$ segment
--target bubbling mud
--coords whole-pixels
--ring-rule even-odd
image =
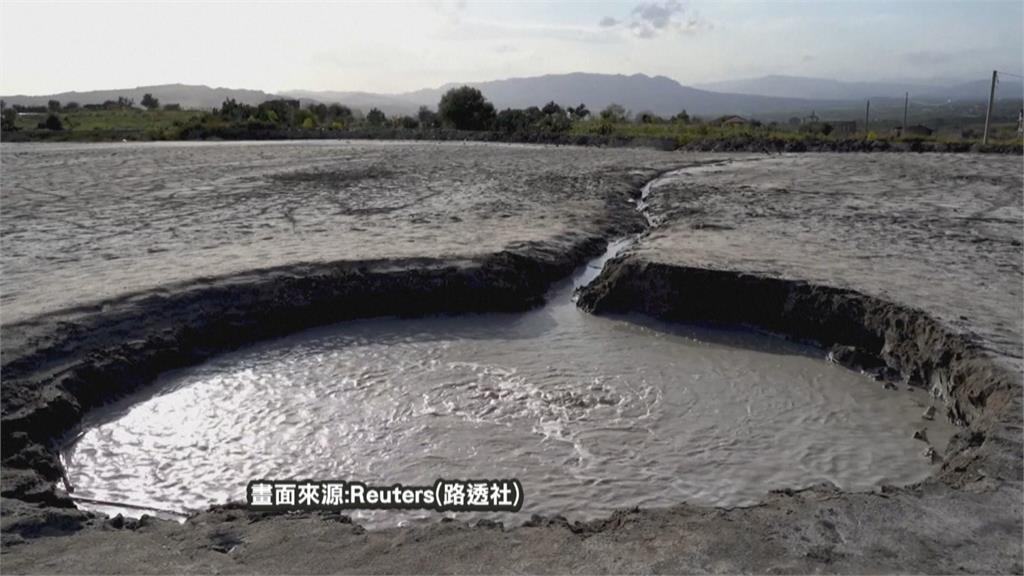
[[[547,306],[527,313],[355,321],[302,333],[222,356],[196,367],[169,373],[146,391],[88,416],[78,437],[63,452],[69,478],[84,506],[94,499],[151,510],[192,511],[230,500],[244,500],[247,481],[260,478],[349,479],[374,484],[432,484],[436,478],[519,478],[525,489],[525,506],[516,517],[497,516],[508,523],[522,522],[534,513],[589,520],[622,508],[666,506],[683,502],[730,507],[752,505],[771,490],[830,482],[846,490],[868,490],[884,484],[908,484],[927,478],[934,464],[922,455],[929,445],[913,438],[914,431],[927,427],[926,438],[940,452],[952,431],[947,423],[920,419],[931,398],[921,389],[885,390],[880,383],[825,361],[820,350],[749,332],[683,328],[639,318],[594,317],[571,304],[572,288],[592,274],[583,269],[575,280],[553,289]],[[366,526],[379,527],[438,518],[435,511],[380,511],[353,515]]]

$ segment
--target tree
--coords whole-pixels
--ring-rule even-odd
[[[57,115],[53,114],[49,114],[46,120],[38,124],[38,128],[51,130],[54,131],[58,131],[63,130],[63,125],[60,119]]]
[[[420,127],[425,128],[435,128],[440,127],[440,120],[437,113],[434,112],[426,106],[420,106],[420,107],[417,113],[417,118],[419,121]]]
[[[0,132],[6,132],[18,130],[16,123],[18,112],[12,108],[4,107],[0,116]]]
[[[479,89],[468,86],[448,90],[442,97],[438,106],[438,113],[443,124],[461,130],[487,130],[493,126],[496,115],[494,106],[484,98]]]
[[[159,108],[159,100],[149,93],[145,93],[141,101],[142,106],[149,110],[153,110]]]
[[[552,101],[545,105],[540,111],[543,116],[539,121],[533,123],[534,127],[545,132],[559,132],[566,131],[571,128],[571,120],[563,108]]]
[[[333,103],[328,106],[327,110],[327,114],[333,126],[334,122],[341,124],[343,127],[351,124],[354,118],[354,114],[350,108],[341,104]]]
[[[684,124],[689,124],[691,120],[689,115],[685,109],[679,113],[672,117],[672,121],[677,123]]]
[[[58,100],[52,99],[48,101],[47,109],[51,112],[59,112],[61,108],[61,104]]]
[[[367,123],[371,126],[376,127],[382,126],[387,120],[386,115],[382,111],[377,108],[372,108],[367,114],[366,119]]]
[[[409,115],[405,115],[400,117],[396,117],[392,119],[393,123],[395,127],[410,130],[415,129],[419,127],[419,121],[415,118]]]
[[[509,134],[513,134],[519,132],[524,132],[529,128],[530,122],[529,118],[523,110],[508,108],[497,113],[494,125],[495,130]]]
[[[66,103],[63,107],[63,109],[67,111],[71,111],[79,109],[80,107],[79,103],[74,101],[73,101]]]
[[[541,108],[542,113],[546,115],[564,115],[564,111],[561,106],[554,102],[555,101],[550,101]]]
[[[648,111],[644,111],[636,116],[636,122],[643,124],[660,124],[664,122],[662,118],[652,112]]]
[[[575,108],[569,108],[570,112],[573,119],[581,120],[584,119],[590,115],[590,110],[582,103]]]
[[[620,105],[613,103],[600,112],[600,116],[602,120],[616,123],[625,122],[627,119],[627,111]]]
[[[256,116],[276,124],[279,123],[289,126],[295,125],[296,121],[299,116],[300,104],[299,100],[293,99],[277,99],[266,101],[258,105],[256,114],[245,114],[245,117],[252,116]]]

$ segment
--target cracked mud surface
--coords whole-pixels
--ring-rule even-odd
[[[50,205],[45,191],[74,188],[71,174],[41,186],[11,186],[11,165],[32,166],[65,161],[60,153],[34,154],[29,147],[3,147],[4,380],[3,563],[6,572],[392,573],[397,572],[1021,572],[1021,165],[1019,157],[896,155],[768,157],[704,168],[652,193],[648,203],[657,228],[608,268],[580,301],[596,311],[637,311],[684,321],[739,322],[854,349],[899,373],[902,385],[924,386],[942,397],[964,430],[944,454],[941,473],[920,485],[848,494],[827,486],[771,494],[757,507],[725,510],[686,505],[618,513],[607,519],[578,524],[540,517],[514,529],[457,522],[369,532],[335,515],[266,515],[226,506],[200,514],[186,522],[111,520],[78,511],[50,487],[57,479],[45,441],[55,422],[71,426],[91,404],[144,383],[128,373],[190,363],[238,344],[238,326],[251,327],[253,339],[272,334],[282,312],[300,315],[299,325],[378,313],[413,296],[419,305],[401,313],[521,308],[535,303],[547,285],[600,248],[600,238],[639,229],[638,217],[625,199],[659,171],[722,158],[643,151],[389,143],[323,145],[325,158],[297,167],[289,144],[254,146],[254,156],[230,169],[218,166],[213,147],[182,146],[177,175],[189,189],[282,171],[263,179],[267,186],[308,186],[315,210],[293,207],[271,192],[226,203],[215,194],[208,211],[163,204],[207,232],[197,244],[175,238],[177,216],[127,239],[85,231],[94,249],[76,248],[72,226],[56,224],[84,212]],[[382,196],[367,192],[356,216],[325,216],[337,197],[316,187],[341,178],[359,190],[377,178],[397,192]],[[44,251],[31,241],[52,236],[62,254],[80,254],[62,266],[68,276],[44,281]],[[253,224],[265,207],[277,234],[266,240],[229,216],[235,208]],[[424,187],[390,181],[419,182],[431,163],[441,165],[431,174],[455,185],[431,197]],[[114,193],[100,220],[135,211],[139,197],[125,204]],[[128,154],[138,165],[144,152],[85,146],[88,155]],[[339,176],[337,155],[366,156],[367,161]],[[168,286],[172,289],[128,298],[122,292]],[[32,206],[59,214],[32,223]],[[110,164],[113,182],[133,182]],[[107,244],[123,261],[99,256]],[[12,189],[28,197],[15,203],[12,220]],[[238,246],[251,247],[254,257],[236,254]],[[170,245],[157,259],[148,249]]]
[[[625,202],[631,178],[646,179],[677,164],[678,156],[657,151],[429,143],[420,144],[303,142],[296,143],[117,145],[32,145],[3,147],[3,218],[0,222],[3,274],[0,282],[5,325],[43,313],[136,291],[158,289],[177,282],[298,263],[450,256],[468,257],[492,254],[523,242],[542,241],[560,249],[589,236],[599,236],[622,221],[609,215],[608,204]]]

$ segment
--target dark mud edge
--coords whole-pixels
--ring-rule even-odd
[[[520,311],[541,303],[545,291],[553,281],[566,277],[576,265],[601,252],[605,244],[600,238],[584,238],[567,250],[540,244],[521,245],[484,258],[463,260],[425,259],[366,261],[297,265],[172,286],[159,293],[143,293],[4,327],[2,418],[2,496],[59,507],[73,506],[56,484],[62,478],[56,443],[77,425],[85,412],[151,383],[161,372],[198,363],[212,356],[250,344],[312,327],[351,319],[385,315],[408,316],[453,313]]]

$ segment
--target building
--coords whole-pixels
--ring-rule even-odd
[[[747,120],[740,116],[733,115],[731,116],[727,116],[720,119],[720,125],[726,127],[742,126],[746,126],[750,122]]]

